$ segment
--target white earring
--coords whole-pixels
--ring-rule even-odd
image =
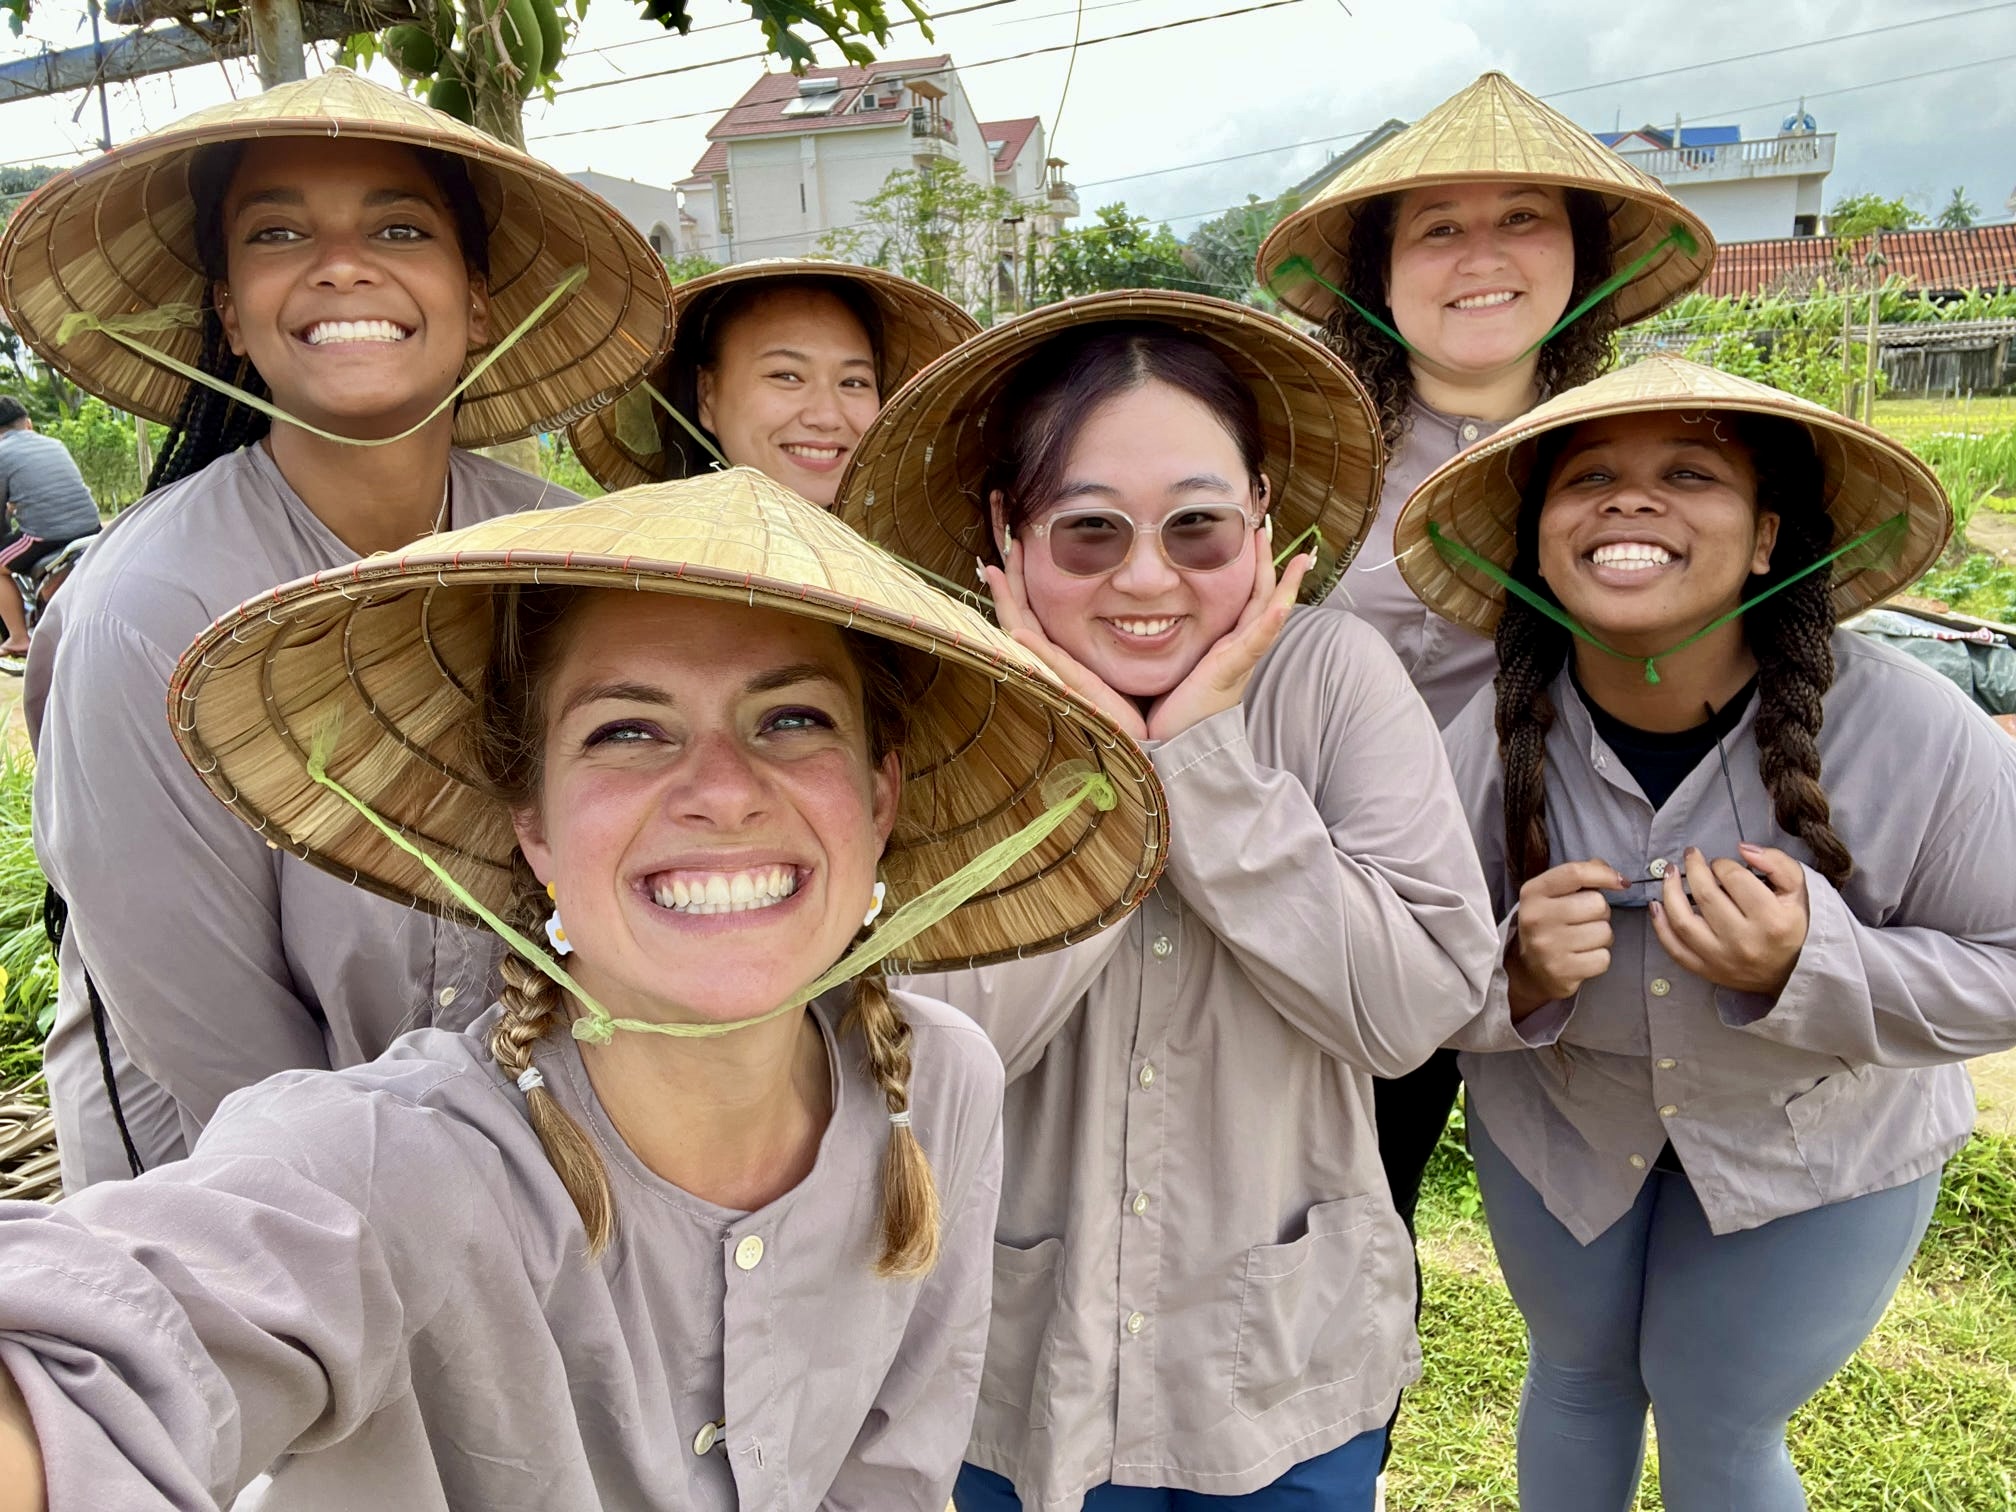
[[[874,884],[873,901],[863,921],[863,929],[872,926],[883,910],[886,893],[886,884],[879,880]]]
[[[549,883],[546,889],[548,899],[554,901],[555,905],[545,924],[546,934],[555,953],[563,957],[573,952],[573,948],[567,936],[557,908],[557,887]]]

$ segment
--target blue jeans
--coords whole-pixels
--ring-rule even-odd
[[[1936,1200],[1939,1175],[1721,1236],[1715,1236],[1686,1176],[1654,1169],[1629,1213],[1585,1247],[1547,1211],[1538,1193],[1496,1147],[1473,1106],[1468,1128],[1489,1227],[1506,1281],[1529,1329],[1529,1360],[1517,1426],[1520,1504],[1531,1512],[1626,1512],[1635,1502],[1642,1466],[1648,1404],[1657,1425],[1662,1496],[1669,1512],[1802,1512],[1808,1503],[1784,1442],[1788,1419],[1845,1363],[1878,1322],[1918,1247]]]
[[[1364,1432],[1336,1449],[1296,1465],[1271,1485],[1246,1495],[1217,1495],[1179,1490],[1101,1485],[1090,1490],[1083,1501],[1084,1512],[1207,1512],[1211,1509],[1239,1509],[1243,1512],[1372,1512],[1386,1437],[1384,1428]],[[969,1463],[961,1468],[953,1493],[957,1512],[1020,1512],[1021,1504],[1008,1479]]]

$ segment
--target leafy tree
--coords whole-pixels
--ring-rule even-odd
[[[1839,199],[1828,215],[1828,230],[1838,239],[1851,240],[1876,231],[1901,231],[1924,225],[1926,219],[1901,198],[1885,199],[1870,192]]]
[[[1974,227],[1981,213],[1980,207],[1966,198],[1963,186],[1956,186],[1952,191],[1950,198],[1937,219],[1937,226],[1948,229],[1962,229]]]
[[[918,168],[893,170],[874,197],[855,205],[856,224],[826,231],[821,242],[822,252],[859,263],[888,269],[926,284],[985,319],[991,317],[999,289],[999,240],[1002,220],[1013,211],[1013,195],[997,185],[976,183],[958,161],[933,160]]]
[[[1144,217],[1133,216],[1122,202],[1099,207],[1097,225],[1064,230],[1049,245],[1039,279],[1046,300],[1054,301],[1105,290],[1135,288],[1195,288],[1198,282],[1185,259],[1184,248],[1164,224],[1154,226]]]
[[[1247,203],[1199,226],[1184,243],[1184,258],[1196,280],[1221,297],[1270,309],[1275,302],[1264,286],[1256,281],[1256,263],[1261,243],[1279,221],[1299,206],[1299,197],[1291,192],[1268,202],[1249,194]]]
[[[665,258],[669,279],[675,286],[719,270],[723,265],[701,254],[692,254]]]
[[[418,20],[348,37],[340,56],[352,65],[383,55],[406,77],[424,86],[427,103],[473,124],[498,140],[523,148],[522,101],[537,89],[551,98],[568,48],[590,0],[442,0],[417,0]],[[763,30],[766,48],[798,71],[814,63],[813,45],[798,29],[807,28],[834,44],[849,62],[862,65],[874,60],[869,41],[886,45],[891,20],[883,0],[742,0]],[[683,36],[690,30],[689,0],[636,0],[641,16]],[[920,0],[901,0],[904,9],[921,24],[929,22]],[[0,0],[0,5],[26,5],[29,0]]]

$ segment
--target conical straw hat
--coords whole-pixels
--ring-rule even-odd
[[[822,259],[768,259],[724,268],[675,286],[672,297],[678,326],[673,353],[649,375],[649,383],[663,395],[671,395],[670,374],[675,363],[697,362],[709,296],[731,285],[766,279],[829,279],[853,284],[874,303],[881,322],[878,382],[883,395],[892,394],[925,366],[981,330],[971,315],[934,289],[885,270]],[[683,475],[683,458],[667,452],[662,441],[665,425],[677,425],[641,385],[618,403],[579,421],[570,432],[570,443],[586,470],[605,488],[623,488]]]
[[[81,388],[124,410],[173,424],[191,380],[89,328],[60,339],[64,318],[80,312],[104,320],[172,307],[200,308],[207,284],[197,256],[189,171],[198,149],[268,137],[361,138],[447,152],[465,160],[488,222],[492,340],[502,340],[578,266],[587,277],[460,397],[454,440],[465,446],[492,444],[563,426],[621,396],[670,346],[671,312],[664,267],[640,234],[603,201],[548,166],[444,114],[340,68],[205,110],[53,179],[21,206],[0,243],[0,307],[37,354]],[[138,331],[134,338],[194,367],[202,354],[202,325]]]
[[[1012,640],[808,502],[748,468],[625,491],[565,509],[508,515],[272,590],[217,621],[182,658],[170,683],[169,707],[182,749],[214,793],[275,844],[361,887],[447,917],[468,917],[447,888],[305,770],[312,746],[328,740],[327,770],[496,913],[507,909],[515,838],[506,808],[484,791],[467,737],[493,634],[493,588],[503,584],[575,585],[731,601],[831,623],[895,644],[910,689],[901,810],[882,870],[897,907],[1028,824],[1053,802],[1045,781],[1087,765],[1108,777],[1119,801],[1104,813],[1087,803],[1009,870],[913,941],[899,969],[915,971],[994,961],[1083,939],[1129,911],[1153,884],[1167,851],[1168,823],[1160,786],[1147,756]]]
[[[1640,172],[1586,131],[1497,72],[1489,73],[1340,172],[1271,231],[1259,253],[1256,276],[1294,312],[1319,324],[1340,307],[1337,297],[1313,278],[1273,277],[1283,264],[1302,256],[1330,284],[1348,288],[1351,232],[1357,217],[1369,200],[1426,185],[1474,182],[1557,185],[1599,194],[1610,216],[1612,269],[1621,271],[1682,225],[1698,247],[1692,253],[1671,245],[1611,297],[1620,325],[1641,320],[1699,285],[1712,267],[1716,243],[1704,222],[1653,179]]]
[[[1513,562],[1523,493],[1530,480],[1540,436],[1587,421],[1635,413],[1750,413],[1794,421],[1808,429],[1823,469],[1823,497],[1838,548],[1903,512],[1906,532],[1844,556],[1834,566],[1834,601],[1842,619],[1879,601],[1916,580],[1938,560],[1952,534],[1953,520],[1947,497],[1931,470],[1901,443],[1796,396],[1679,358],[1654,355],[1551,399],[1451,460],[1427,478],[1408,500],[1396,525],[1395,542],[1402,574],[1413,591],[1438,614],[1488,635],[1496,630],[1505,591],[1476,568],[1449,560],[1428,536],[1428,526],[1509,573]]]
[[[993,557],[981,480],[1003,445],[995,408],[1023,362],[1054,337],[1104,324],[1159,323],[1209,344],[1256,396],[1260,414],[1276,551],[1300,540],[1312,525],[1320,528],[1322,548],[1300,594],[1305,603],[1320,600],[1348,565],[1375,515],[1385,456],[1376,417],[1363,388],[1333,353],[1270,315],[1211,297],[1175,291],[1106,292],[1046,306],[983,333],[933,364],[891,399],[863,436],[841,485],[835,507],[845,521],[903,559],[946,581],[970,584],[976,557]]]

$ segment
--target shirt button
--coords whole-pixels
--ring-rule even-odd
[[[1472,442],[1476,440],[1478,435],[1478,426],[1473,423],[1465,423],[1461,428],[1460,434],[1465,442]]]
[[[1659,1113],[1662,1118],[1670,1118],[1676,1115],[1679,1110],[1677,1105],[1668,1104],[1659,1107]]]
[[[1151,949],[1157,958],[1166,958],[1173,952],[1173,944],[1167,936],[1159,936],[1153,941]]]
[[[1125,1325],[1129,1335],[1139,1335],[1146,1323],[1145,1315],[1138,1311],[1134,1311],[1128,1317]]]
[[[742,1239],[735,1249],[734,1256],[736,1266],[745,1271],[752,1271],[761,1261],[765,1251],[764,1241],[759,1236],[751,1234]]]
[[[444,1007],[451,1005],[457,997],[457,990],[451,986],[441,990],[438,996],[438,1003]]]
[[[1668,980],[1661,978],[1654,978],[1649,985],[1649,989],[1654,996],[1661,997],[1668,995],[1672,987]]]
[[[1668,870],[1669,864],[1665,858],[1655,858],[1649,864],[1647,868],[1649,875],[1655,879],[1664,878]]]
[[[1661,1058],[1656,1063],[1658,1069],[1665,1070],[1670,1070],[1676,1068],[1678,1063],[1674,1058]]]
[[[1144,1063],[1138,1074],[1139,1085],[1144,1089],[1152,1087],[1156,1074],[1154,1067],[1148,1063]]]
[[[1150,1199],[1144,1190],[1136,1194],[1131,1203],[1131,1210],[1135,1216],[1143,1216],[1148,1211],[1150,1204]]]
[[[726,1424],[722,1422],[709,1422],[699,1429],[692,1440],[695,1455],[704,1455],[710,1452],[720,1440],[721,1430]]]
[[[1647,1163],[1645,1159],[1642,1155],[1634,1153],[1628,1157],[1629,1164],[1635,1169],[1641,1170],[1645,1168]]]
[[[1599,754],[1595,759],[1595,765],[1599,771],[1607,769],[1607,759]]]

